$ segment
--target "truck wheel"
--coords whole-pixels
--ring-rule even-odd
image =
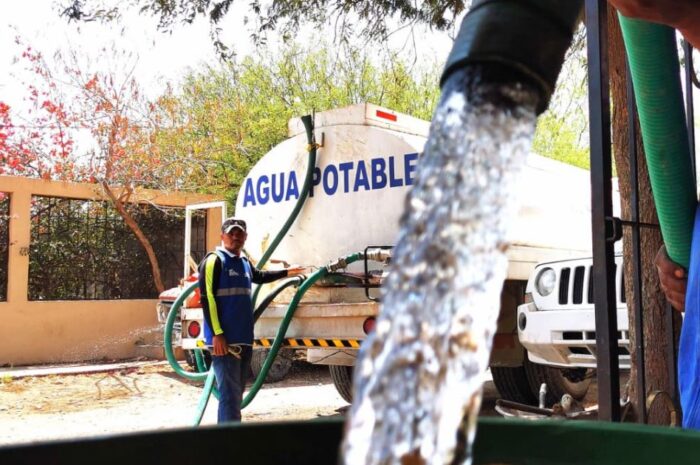
[[[185,359],[189,367],[190,367],[196,371],[197,370],[196,359],[193,350],[184,350],[185,355]],[[203,355],[205,364],[207,368],[211,367],[211,353],[206,350],[202,350]]]
[[[354,367],[350,366],[336,365],[329,365],[329,369],[332,380],[337,391],[344,400],[349,403],[352,403],[352,377]]]
[[[585,368],[557,368],[528,362],[526,366],[531,386],[533,391],[538,392],[542,383],[547,383],[547,388],[546,405],[550,406],[559,401],[564,394],[570,394],[575,400],[580,400],[584,398],[590,386],[592,379],[591,375],[593,371]]]
[[[196,368],[196,361],[193,352],[189,350],[184,350],[185,358],[187,365],[191,368]]]
[[[286,349],[280,349],[264,381],[273,383],[284,379],[288,373],[291,367],[293,358],[293,351]],[[254,349],[252,354],[251,363],[251,367],[253,374],[256,379],[261,371],[266,358],[269,352],[269,349]]]
[[[529,405],[537,405],[537,399],[531,388],[524,365],[517,367],[492,367],[490,368],[494,384],[502,398],[511,401]]]

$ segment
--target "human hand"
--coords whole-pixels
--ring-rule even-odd
[[[228,351],[228,344],[226,338],[222,333],[218,335],[214,335],[212,339],[213,351],[213,355],[218,356],[223,356],[227,355]]]
[[[662,246],[657,253],[654,263],[656,267],[662,289],[667,299],[677,311],[684,311],[687,283],[687,276],[685,270],[679,265],[674,262],[668,257],[665,246]]]
[[[295,265],[288,268],[286,268],[287,272],[287,276],[295,276],[303,273],[306,269],[306,267]]]

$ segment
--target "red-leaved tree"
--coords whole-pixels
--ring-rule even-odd
[[[13,117],[9,105],[0,103],[0,173],[54,179],[97,183],[146,251],[150,262],[155,286],[160,293],[164,290],[157,258],[149,240],[127,208],[136,187],[163,189],[183,186],[181,180],[173,178],[172,173],[182,173],[188,170],[172,170],[172,165],[188,161],[167,159],[168,169],[163,169],[163,158],[154,141],[162,118],[159,101],[147,99],[133,74],[136,58],[113,47],[102,50],[102,56],[94,62],[72,50],[56,53],[49,59],[18,39],[17,44],[24,49],[18,62],[23,63],[31,79],[25,84],[27,109],[21,117]]]

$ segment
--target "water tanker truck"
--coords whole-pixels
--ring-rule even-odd
[[[371,249],[383,251],[383,262],[359,261],[318,281],[303,297],[289,325],[273,376],[281,377],[289,364],[291,351],[305,351],[307,362],[328,365],[334,383],[341,396],[350,403],[352,368],[362,341],[373,328],[380,304],[380,287],[389,270],[391,247],[397,239],[404,198],[417,176],[417,165],[428,133],[429,123],[391,110],[367,103],[322,112],[315,115],[314,134],[319,145],[309,194],[298,215],[272,255],[275,262],[320,267],[347,254]],[[528,157],[519,189],[520,208],[508,245],[509,267],[501,298],[502,304],[490,364],[494,383],[503,397],[517,402],[536,403],[543,372],[529,362],[517,334],[517,307],[525,302],[527,279],[538,262],[590,256],[590,177],[587,171],[533,154]],[[253,263],[258,261],[289,216],[300,196],[308,162],[309,143],[301,119],[295,118],[289,121],[289,138],[273,148],[248,173],[238,194],[235,215],[248,221],[248,237],[245,250]],[[293,293],[291,287],[278,294],[256,323],[253,369],[261,367],[266,351],[272,344]],[[179,344],[187,351],[201,346],[202,313],[194,298],[182,309]],[[566,378],[566,369],[549,368],[548,381],[557,376],[575,385],[579,380]],[[263,286],[257,301],[262,301],[275,284]],[[173,300],[176,292],[163,295],[161,309]]]

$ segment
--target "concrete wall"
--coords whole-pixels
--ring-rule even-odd
[[[144,350],[143,345],[153,342],[158,335],[158,325],[155,310],[156,300],[43,301],[28,301],[30,230],[30,211],[32,195],[50,196],[89,200],[105,200],[101,190],[97,185],[59,182],[4,176],[0,176],[0,192],[10,193],[10,205],[7,302],[0,302],[0,319],[2,331],[0,338],[0,366],[66,362],[100,359],[122,359],[141,355],[162,356],[162,349],[156,347]],[[215,200],[212,196],[145,190],[138,190],[130,201],[177,207]],[[220,213],[212,211],[207,222],[207,248],[211,249],[220,242]],[[152,279],[150,275],[143,279]]]

